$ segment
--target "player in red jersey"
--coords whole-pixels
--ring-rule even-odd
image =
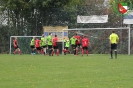
[[[16,54],[17,51],[19,54],[23,54],[22,53],[20,49],[18,46],[18,44],[17,37],[15,37],[13,41],[13,45],[15,50],[14,50],[13,54]]]
[[[40,52],[42,55],[40,44],[40,40],[37,38],[36,37],[35,43],[35,47],[38,53]]]
[[[88,50],[88,46],[90,46],[90,42],[88,38],[85,36],[84,36],[82,40],[82,57],[84,53],[84,50],[86,50],[86,51],[87,57],[89,52]]]
[[[54,55],[55,49],[56,51],[56,55],[59,56],[59,51],[57,43],[58,41],[57,35],[56,34],[52,41],[53,45],[52,57]]]
[[[76,42],[76,53],[77,55],[79,51],[79,47],[82,52],[81,41],[81,37],[76,33],[74,37],[77,39]]]

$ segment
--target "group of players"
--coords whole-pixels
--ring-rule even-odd
[[[33,37],[33,39],[31,41],[30,46],[32,49],[32,50],[31,54],[35,54],[36,52],[37,50],[37,52],[45,55],[46,53],[46,49],[48,46],[48,52],[49,56],[53,56],[55,51],[56,51],[56,55],[59,56],[59,51],[57,41],[58,43],[58,38],[56,34],[52,39],[52,35],[50,32],[46,39],[45,40],[44,33],[42,36],[40,40],[37,38]],[[74,55],[78,55],[79,51],[81,51],[82,55],[83,56],[85,49],[86,51],[87,57],[89,53],[88,49],[89,45],[91,48],[90,43],[89,39],[84,35],[81,39],[81,36],[77,35],[77,32],[73,37],[69,39],[70,38],[65,39],[64,37],[65,46],[63,50],[62,48],[62,52],[63,52],[65,56],[67,52],[70,53],[69,47],[71,46],[72,48],[71,53],[72,51]],[[110,49],[110,53],[111,57],[109,58],[113,59],[113,50],[115,53],[115,58],[117,58],[117,45],[119,41],[119,37],[118,36],[115,32],[116,31],[112,31],[112,33],[109,37]],[[15,37],[13,41],[13,45],[15,50],[14,50],[13,54],[16,54],[16,52],[19,52],[17,53],[22,54],[21,50],[19,49],[17,41],[17,37]]]
[[[42,36],[40,40],[37,38],[33,37],[33,39],[31,41],[30,46],[32,49],[32,50],[31,54],[35,54],[36,51],[41,54],[42,54],[46,55],[47,51],[46,53],[47,46],[48,48],[49,56],[53,56],[55,52],[56,49],[56,55],[59,56],[59,50],[57,45],[58,39],[56,34],[54,37],[55,38],[52,38],[52,34],[50,32],[46,39],[45,38],[44,34],[42,34]]]
[[[64,41],[65,43],[65,49],[64,47],[63,51],[66,56],[66,52],[70,53],[70,51],[68,50],[71,44],[72,51],[75,56],[79,54],[81,51],[83,57],[84,51],[86,51],[86,53],[87,57],[89,53],[88,48],[90,46],[90,42],[88,38],[87,38],[85,34],[83,37],[80,36],[76,33],[72,38],[71,37],[69,41],[69,39],[65,39]]]
[[[40,39],[33,37],[30,43],[31,50],[32,48],[31,54],[34,54],[39,53],[44,55],[48,54],[49,56],[53,56],[55,52],[58,57],[60,53],[59,54],[58,42],[58,38],[56,34],[53,38],[51,33],[49,33],[49,35],[45,38],[44,34],[43,33],[41,38],[42,39]],[[63,49],[62,48],[62,52],[63,52],[65,56],[67,52],[68,53],[71,53],[69,52],[73,53],[74,55],[78,55],[79,51],[80,52],[82,53],[82,57],[83,56],[85,49],[86,51],[87,57],[89,53],[88,50],[88,46],[90,46],[90,44],[89,39],[84,35],[81,39],[81,36],[80,36],[76,33],[73,37],[69,39],[70,38],[64,38],[64,41],[65,45]],[[15,37],[13,41],[14,49],[15,49],[13,53],[14,54],[16,54],[17,51],[19,54],[23,54],[22,53],[19,47],[18,48],[17,37]],[[72,49],[71,51],[68,49],[70,49],[69,47],[73,48]]]

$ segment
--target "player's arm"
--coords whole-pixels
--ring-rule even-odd
[[[18,46],[16,45],[16,41],[14,39],[13,43],[14,47]]]
[[[119,43],[119,38],[117,34],[117,43]]]
[[[111,34],[109,37],[109,44],[111,44]]]

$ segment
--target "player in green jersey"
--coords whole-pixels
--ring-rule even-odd
[[[75,56],[76,54],[76,41],[77,39],[73,36],[74,37],[70,38],[71,45]]]
[[[116,31],[112,31],[112,33],[109,37],[110,42],[109,40],[109,42],[111,46],[110,52],[111,56],[110,58],[113,59],[113,50],[115,53],[115,57],[117,60],[117,45],[119,41],[119,37],[118,36],[115,32]]]
[[[30,43],[30,44],[31,50],[32,48],[31,54],[35,54],[35,37],[33,37]]]
[[[50,32],[49,35],[48,35],[46,40],[47,42],[49,54],[50,57],[52,53],[52,34]]]
[[[46,40],[44,35],[43,33],[41,39],[40,43],[42,50],[41,52],[45,55],[46,53],[46,46],[47,48]]]
[[[67,39],[64,38],[65,46],[63,50],[65,56],[67,51],[69,53],[71,52],[67,49],[70,47],[70,42],[69,38]]]

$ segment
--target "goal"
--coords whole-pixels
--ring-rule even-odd
[[[13,41],[14,37],[17,37],[18,43],[18,45],[21,50],[23,54],[30,54],[31,52],[30,43],[32,38],[35,37],[40,39],[41,37],[42,36],[10,36],[10,50],[9,54],[12,54],[14,50],[13,43]]]
[[[21,50],[23,54],[30,54],[31,52],[30,43],[32,38],[34,37],[40,39],[41,39],[42,36],[14,36],[10,36],[10,47],[9,54],[12,54],[14,50],[13,43],[13,41],[14,37],[17,37],[18,43],[18,45]],[[62,45],[61,47],[62,43],[63,42],[58,42],[58,45],[60,45],[59,49],[61,53],[62,49]],[[45,38],[47,37],[46,35]]]
[[[110,52],[109,36],[112,32],[112,30],[116,30],[115,31],[118,35],[120,39],[118,46],[118,53],[121,54],[126,54],[130,55],[130,44],[133,43],[133,42],[130,41],[130,27],[121,27],[119,28],[84,28],[68,29],[63,29],[63,32],[62,32],[64,35],[64,31],[68,31],[68,35],[70,35],[67,37],[71,38],[76,33],[81,36],[83,35],[87,35],[87,36],[89,39],[91,44],[91,48],[89,48],[89,53],[94,54],[109,54]],[[64,42],[63,40],[62,45],[64,48]]]

